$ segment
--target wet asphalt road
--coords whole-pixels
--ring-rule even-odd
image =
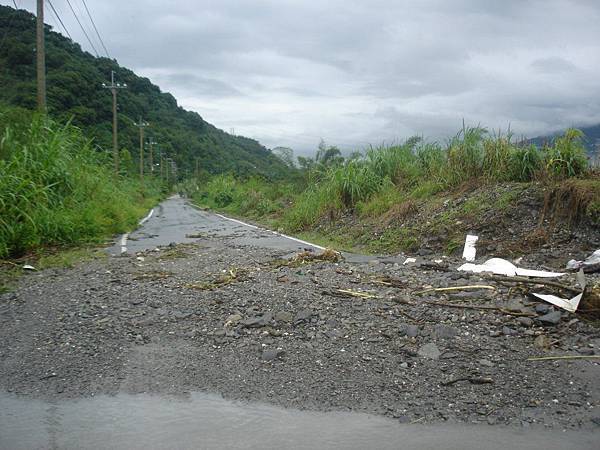
[[[189,243],[197,241],[200,237],[221,236],[229,237],[233,245],[245,245],[294,253],[307,249],[317,251],[322,248],[317,245],[307,243],[247,224],[210,212],[201,210],[192,205],[186,200],[175,194],[155,207],[150,218],[134,231],[126,235],[126,241],[124,246],[122,235],[109,250],[109,254],[118,255],[124,252],[132,254],[171,244]]]

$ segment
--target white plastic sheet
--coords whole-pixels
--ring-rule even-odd
[[[517,276],[536,277],[551,278],[566,275],[562,273],[519,268],[510,262],[501,258],[492,258],[481,264],[465,263],[456,270],[462,271],[468,271],[476,273],[487,272],[508,276]]]
[[[554,305],[569,312],[575,312],[577,309],[582,298],[586,285],[586,281],[582,270],[580,270],[577,275],[578,282],[582,289],[582,293],[578,294],[574,297],[570,299],[564,299],[553,295],[541,294],[533,293],[532,295],[538,298]]]

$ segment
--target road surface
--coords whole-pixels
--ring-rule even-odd
[[[481,276],[455,271],[461,261],[449,257],[443,266],[415,263],[405,265],[393,258],[358,257],[336,262],[295,260],[288,257],[312,245],[194,208],[177,196],[161,203],[139,228],[116,242],[109,257],[80,264],[73,268],[26,273],[15,292],[0,295],[0,448],[304,448],[597,449],[600,425],[599,366],[597,360],[530,361],[531,357],[554,355],[599,356],[600,341],[596,327],[565,314],[555,324],[542,321],[547,312],[523,293],[497,283],[490,289],[463,292],[415,294],[428,288],[482,284]]]

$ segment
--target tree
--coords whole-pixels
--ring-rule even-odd
[[[288,167],[293,168],[295,167],[294,160],[294,153],[291,148],[278,146],[272,149],[272,153],[276,156]]]
[[[327,167],[339,165],[343,163],[344,159],[338,147],[332,146],[327,146],[324,140],[321,138],[316,155],[316,162],[322,166]]]

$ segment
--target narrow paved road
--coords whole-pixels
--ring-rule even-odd
[[[228,237],[234,245],[245,245],[281,251],[296,252],[306,249],[318,250],[322,247],[289,237],[207,211],[200,210],[192,205],[186,200],[175,194],[154,208],[152,215],[136,230],[126,235],[126,241],[123,247],[123,236],[108,251],[114,255],[121,254],[124,246],[127,254],[131,254],[173,244],[188,243],[195,242],[202,238],[214,236]]]

